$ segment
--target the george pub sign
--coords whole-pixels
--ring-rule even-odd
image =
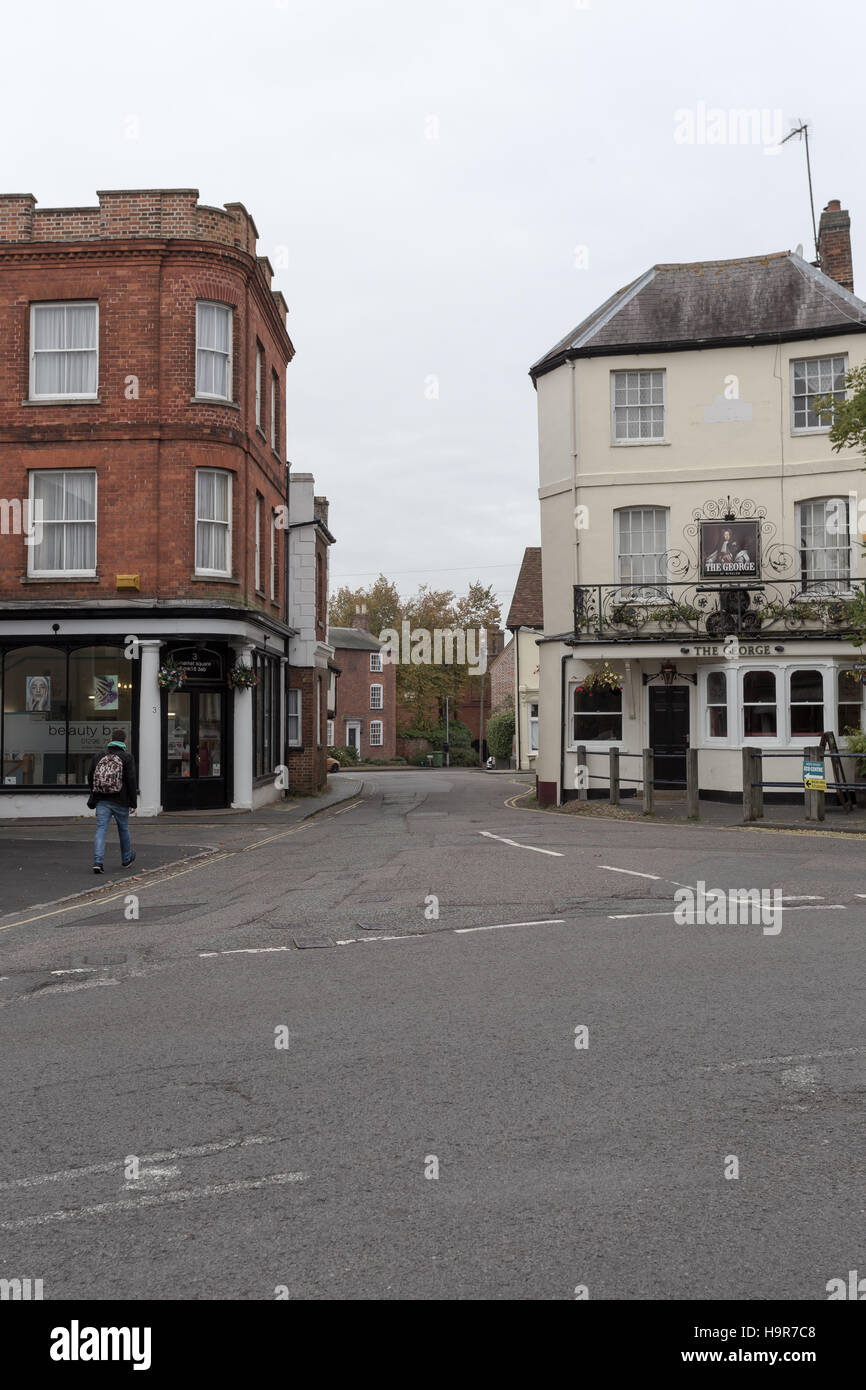
[[[703,579],[730,580],[756,579],[760,578],[760,522],[758,518],[747,520],[700,521],[700,572]]]

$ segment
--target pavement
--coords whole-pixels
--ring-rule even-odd
[[[592,1299],[827,1300],[827,1281],[866,1267],[862,1143],[866,1071],[862,979],[866,899],[859,845],[848,837],[546,814],[519,806],[530,780],[454,772],[364,773],[355,794],[309,818],[223,829],[212,854],[107,885],[78,903],[32,903],[0,918],[0,1080],[5,1100],[0,1150],[0,1276],[43,1278],[46,1299],[569,1299],[582,1287]],[[704,909],[713,889],[778,892],[779,910],[770,922],[717,920]],[[678,891],[697,909],[683,922],[675,916]],[[194,846],[188,829],[177,827],[178,845]],[[160,822],[152,843],[172,846]]]

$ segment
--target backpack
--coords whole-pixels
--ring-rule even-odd
[[[115,794],[121,791],[124,779],[123,775],[124,771],[122,759],[118,753],[105,753],[94,768],[92,789],[93,793],[106,795]]]

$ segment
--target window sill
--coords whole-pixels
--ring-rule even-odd
[[[89,573],[79,575],[59,571],[56,575],[45,575],[21,576],[19,582],[25,584],[85,583],[99,583],[102,577],[97,574]]]
[[[201,395],[193,395],[190,399],[190,404],[201,404],[213,406],[218,406],[229,409],[240,411],[240,406],[239,402],[220,397]]]
[[[59,405],[97,405],[102,403],[101,398],[97,396],[88,395],[86,396],[65,396],[29,398],[21,401],[22,407],[54,406]]]
[[[228,575],[218,575],[202,574],[194,571],[190,576],[191,581],[196,582],[209,583],[228,584],[240,586],[241,580]]]
[[[264,443],[267,444],[267,438],[266,434],[264,430],[260,425],[256,424],[255,431],[256,435],[259,436]]]
[[[664,439],[649,439],[639,440],[611,440],[611,447],[617,448],[640,447],[670,447],[671,441]]]
[[[791,427],[791,436],[796,437],[812,435],[829,435],[831,426],[825,427],[812,427],[797,429],[799,428]]]
[[[271,446],[271,452],[274,458],[281,464],[283,463],[283,459],[279,454],[276,449]]]

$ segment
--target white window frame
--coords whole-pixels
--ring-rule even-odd
[[[652,446],[664,445],[668,443],[668,422],[666,381],[667,377],[666,368],[622,368],[610,370],[610,442],[613,447]],[[617,376],[639,375],[646,372],[652,375],[660,375],[662,379],[662,435],[649,438],[618,438],[616,431],[616,380]],[[640,405],[634,406],[626,405],[626,409],[641,409]]]
[[[382,683],[372,683],[370,686],[370,710],[382,710],[384,706],[383,701],[384,692]],[[374,692],[378,692],[378,704],[374,698]]]
[[[823,503],[825,510],[829,503],[844,503],[846,510],[848,529],[848,576],[839,580],[839,587],[834,589],[834,579],[818,579],[806,581],[814,587],[801,589],[802,602],[807,602],[810,594],[816,599],[837,595],[841,597],[853,595],[852,582],[856,575],[857,557],[856,532],[857,516],[852,517],[851,497],[838,494],[826,494],[828,495],[799,498],[795,504],[795,547],[797,554],[797,581],[801,582],[800,566],[802,523],[802,507]],[[844,545],[834,548],[844,551]],[[835,549],[831,546],[825,549]]]
[[[37,476],[54,475],[64,476],[69,473],[91,475],[94,480],[94,513],[92,521],[88,519],[78,519],[78,522],[53,521],[43,520],[41,524],[44,538],[46,528],[53,525],[82,524],[94,525],[94,567],[85,569],[63,569],[54,570],[35,568],[37,546],[27,546],[28,568],[28,577],[37,578],[55,578],[59,580],[95,577],[97,573],[98,553],[98,474],[96,469],[30,469],[28,486],[29,506],[28,514],[32,525],[35,514],[35,481]]]
[[[626,581],[621,578],[621,519],[624,514],[640,511],[663,512],[665,519],[663,556],[670,552],[670,508],[653,504],[644,504],[637,503],[617,508],[614,512],[614,570],[617,586],[624,591],[634,590],[635,600],[639,601],[642,594],[650,595],[651,599],[661,605],[670,600],[665,594],[653,594],[652,589],[659,587],[664,588],[670,580],[667,573],[661,573],[657,579],[650,581]]]
[[[728,663],[715,662],[699,669],[699,724],[698,747],[739,749],[744,746],[791,750],[793,756],[799,755],[805,747],[815,745],[819,740],[819,734],[793,735],[791,731],[791,680],[793,671],[804,670],[813,671],[822,675],[823,687],[824,725],[840,739],[843,735],[838,725],[839,677],[842,670],[850,669],[850,661],[837,663],[828,657],[810,658],[807,652],[803,656],[787,658],[777,664],[766,658],[754,657]],[[772,671],[776,677],[777,735],[745,736],[744,689],[746,674],[757,671]],[[728,734],[726,738],[712,737],[708,734],[707,684],[709,675],[715,672],[727,673]],[[861,722],[863,715],[863,699],[861,695]]]
[[[277,540],[277,519],[276,512],[273,508],[271,512],[270,543],[271,547],[270,554],[270,582],[269,591],[271,601],[276,601],[276,562]]]
[[[233,306],[224,302],[199,298],[196,302],[196,332],[194,377],[195,399],[232,403],[233,399],[233,331],[234,313]],[[228,325],[227,382],[228,394],[223,396],[215,393],[204,391],[199,388],[198,366],[199,362],[198,351],[216,352],[216,349],[200,347],[199,338],[199,306],[216,307],[228,315]]]
[[[273,452],[278,454],[278,442],[277,433],[278,429],[277,408],[277,404],[279,385],[279,379],[276,372],[272,370],[271,377],[270,420],[270,443]]]
[[[371,720],[369,726],[369,738],[368,740],[370,748],[384,746],[384,724],[383,720]],[[378,729],[379,738],[374,735]]]
[[[821,735],[827,727],[828,710],[827,705],[827,694],[828,684],[825,669],[805,659],[800,662],[792,665],[786,669],[784,682],[786,730],[788,742],[796,746],[808,746],[820,740]],[[804,671],[818,675],[821,679],[822,697],[821,701],[806,701],[798,700],[796,704],[812,707],[820,703],[824,711],[823,728],[816,733],[801,735],[795,735],[792,730],[792,678],[796,671]],[[828,712],[832,715],[832,709]]]
[[[303,746],[302,715],[302,692],[300,688],[289,688],[287,692],[287,726],[286,730],[287,746],[291,748],[299,748]],[[297,732],[293,738],[291,731],[294,721],[296,721]]]
[[[790,431],[793,436],[816,434],[828,434],[833,424],[796,426],[795,421],[795,399],[804,399],[808,402],[809,398],[823,393],[805,392],[795,398],[794,385],[794,376],[795,366],[802,364],[806,365],[818,362],[840,360],[844,363],[842,375],[847,375],[849,368],[847,352],[815,355],[805,358],[791,358],[789,366],[789,399]],[[846,387],[841,393],[831,391],[824,394],[845,400],[849,393]]]
[[[381,652],[370,652],[370,673],[381,673],[383,669]]]
[[[538,729],[539,731],[539,701],[528,702],[527,719],[528,717],[528,752],[529,756],[537,755],[539,748]]]
[[[851,670],[851,665],[834,666],[833,695],[833,701],[832,708],[834,720],[834,728],[838,738],[845,738],[844,732],[841,728],[839,718],[840,692],[839,687],[841,674],[845,670]],[[861,683],[860,690],[860,704],[859,725],[862,732],[864,725],[864,699],[866,699],[866,688]],[[855,701],[844,701],[848,704],[853,704]],[[827,684],[825,679],[825,692]]]
[[[262,496],[256,492],[254,515],[254,557],[255,561],[254,584],[256,592],[262,591],[261,523],[262,519]]]
[[[30,355],[29,400],[34,401],[46,402],[59,401],[98,401],[99,381],[99,300],[69,300],[67,301],[49,301],[30,303]],[[63,308],[90,308],[94,308],[96,320],[96,390],[91,393],[76,393],[36,394],[36,352],[61,351],[65,353],[78,352],[92,353],[95,349],[35,349],[35,321],[39,310]]]
[[[255,374],[255,424],[260,430],[262,425],[262,390],[263,350],[260,344],[256,341]]]
[[[566,733],[567,739],[567,751],[574,752],[579,747],[584,746],[589,751],[604,751],[614,748],[622,749],[626,747],[625,726],[626,719],[625,696],[625,691],[621,689],[622,704],[620,713],[622,722],[622,733],[620,739],[608,740],[582,740],[578,741],[574,739],[574,694],[576,687],[582,683],[581,678],[571,678],[568,682],[568,698],[566,715],[568,722]]]
[[[722,748],[731,746],[736,729],[736,710],[732,708],[732,696],[736,691],[736,669],[731,662],[724,665],[717,664],[699,669],[698,702],[699,746],[718,747]],[[725,688],[726,698],[725,702],[727,729],[726,735],[722,736],[710,734],[710,707],[708,699],[709,676],[718,674],[724,675],[726,683]],[[715,701],[712,707],[721,708]]]
[[[335,722],[332,718],[327,720],[326,730],[327,746],[330,747],[335,746],[334,741]]]
[[[233,476],[228,470],[215,468],[196,468],[195,497],[194,567],[194,572],[197,576],[216,577],[232,577],[232,525],[233,503]],[[211,524],[225,525],[227,530],[226,545],[226,568],[222,570],[199,567],[197,562],[198,554],[197,538],[198,534],[198,526],[201,519]],[[218,474],[227,476],[227,522],[214,523],[213,518],[199,518],[199,478],[206,474]]]

